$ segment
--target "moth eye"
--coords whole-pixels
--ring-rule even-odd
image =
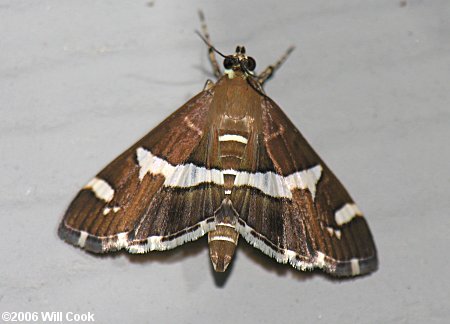
[[[246,61],[246,67],[249,71],[253,71],[256,67],[256,62],[252,57],[248,57]]]
[[[233,67],[234,63],[235,63],[233,58],[229,57],[226,57],[224,60],[223,64],[225,69],[231,69]]]

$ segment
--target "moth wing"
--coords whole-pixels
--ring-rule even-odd
[[[236,209],[240,216],[240,234],[251,244],[282,263],[289,263],[296,268],[303,269],[321,268],[332,275],[341,276],[350,276],[368,273],[375,270],[378,262],[375,245],[367,223],[362,214],[346,190],[279,107],[270,98],[264,98],[262,106],[263,129],[261,134],[250,145],[247,158],[258,162],[254,171],[262,170],[271,175],[266,180],[267,193],[248,186],[236,188],[233,193],[233,201]]]
[[[187,241],[195,240],[211,230],[214,211],[218,205],[220,191],[209,184],[199,182],[196,186],[177,188],[177,182],[182,183],[190,175],[188,170],[181,170],[183,174],[173,175],[175,166],[182,164],[194,156],[207,156],[195,153],[205,148],[208,140],[208,112],[212,97],[212,90],[206,90],[194,97],[107,166],[79,192],[68,208],[58,230],[59,236],[68,242],[93,252],[101,253],[126,248],[131,252],[140,253],[150,250],[163,250],[173,248]],[[167,181],[171,182],[172,186],[164,186]]]

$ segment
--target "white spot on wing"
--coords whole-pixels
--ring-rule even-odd
[[[106,202],[110,202],[113,199],[114,195],[114,191],[113,189],[105,180],[95,177],[83,188],[85,189],[89,189],[94,193],[97,198]]]
[[[319,268],[323,268],[325,264],[325,254],[321,252],[317,252],[316,259],[316,263]]]
[[[341,239],[341,234],[342,236],[341,230],[336,229],[336,230],[331,227],[326,227],[326,229],[330,235],[331,236],[335,235],[337,239]]]
[[[88,238],[88,233],[84,231],[80,231],[80,235],[78,241],[78,245],[82,248],[84,248],[86,242],[87,236]]]
[[[234,134],[225,134],[221,136],[219,136],[219,141],[221,142],[230,141],[239,142],[245,144],[249,143],[248,142],[248,139],[243,136]]]
[[[359,260],[355,258],[354,258],[349,261],[351,261],[351,265],[352,275],[359,275],[360,273],[360,271]]]
[[[128,246],[128,233],[126,232],[122,232],[117,235],[117,240],[115,244],[116,244],[116,249],[119,249],[117,250],[124,248]]]
[[[359,209],[356,204],[352,203],[347,203],[341,208],[335,212],[335,219],[336,223],[340,226],[351,221],[354,217],[358,216],[362,216],[362,212]]]
[[[121,208],[117,206],[113,206],[115,207],[110,208],[112,207],[105,207],[103,210],[103,215],[108,215],[112,210],[115,213],[117,213]]]

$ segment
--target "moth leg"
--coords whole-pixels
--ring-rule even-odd
[[[210,89],[214,86],[214,82],[209,79],[208,79],[205,84],[203,90],[206,91]]]
[[[290,54],[294,49],[294,47],[292,46],[288,48],[288,49],[282,57],[274,64],[269,66],[257,76],[257,80],[260,85],[262,86],[266,81],[272,77],[276,70],[278,70],[280,67],[286,60]]]
[[[208,46],[208,52],[209,60],[212,66],[214,75],[218,80],[222,75],[222,71],[221,73],[220,67],[217,61],[213,48],[210,46]],[[211,44],[210,35],[209,35],[204,15],[202,11],[199,11],[199,15],[201,24],[201,28],[203,36],[204,36],[208,43],[209,44]]]

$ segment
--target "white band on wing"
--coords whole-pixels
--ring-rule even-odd
[[[303,171],[299,171],[287,176],[280,175],[273,172],[258,173],[251,173],[243,171],[238,171],[230,169],[224,170],[212,169],[208,169],[191,164],[173,165],[166,161],[154,155],[149,151],[139,146],[136,152],[138,161],[140,168],[139,177],[141,181],[147,173],[155,175],[163,175],[165,179],[164,185],[170,187],[179,187],[184,188],[196,186],[202,183],[212,183],[220,185],[224,185],[224,175],[235,175],[234,186],[247,186],[255,188],[272,197],[292,199],[292,190],[297,189],[308,189],[314,198],[316,190],[316,185],[320,178],[322,171],[322,167],[318,165]]]

